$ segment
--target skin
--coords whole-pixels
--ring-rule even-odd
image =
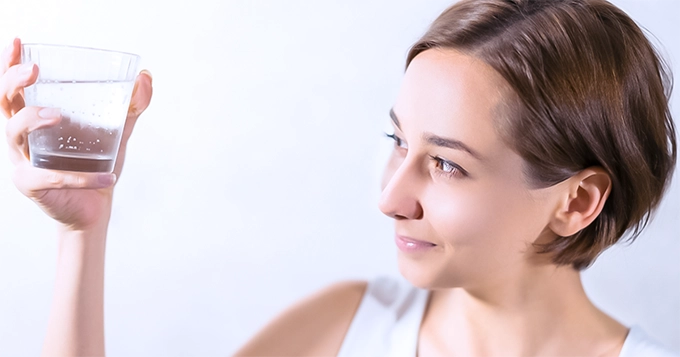
[[[512,97],[501,77],[479,60],[452,50],[428,50],[417,56],[408,69],[393,111],[395,148],[385,171],[380,209],[395,220],[395,237],[427,242],[428,248],[418,251],[400,251],[398,259],[401,272],[412,284],[432,291],[419,334],[418,355],[429,356],[565,355],[618,356],[628,330],[593,306],[584,293],[578,271],[552,264],[549,256],[536,254],[532,244],[570,235],[590,224],[599,214],[611,188],[611,181],[602,168],[588,168],[560,184],[544,189],[531,189],[522,173],[523,160],[501,138],[496,127]],[[60,244],[56,288],[43,355],[104,355],[103,308],[103,276],[105,243],[113,190],[113,179],[110,175],[57,172],[33,168],[27,159],[26,134],[38,127],[57,124],[59,117],[39,118],[39,108],[24,108],[20,90],[35,81],[37,69],[18,65],[18,39],[3,53],[0,82],[2,108],[8,118],[7,135],[18,188],[61,224],[58,232]],[[306,299],[280,314],[235,355],[315,356],[337,354],[365,290],[366,282],[347,282],[334,285]],[[144,72],[138,77],[119,157],[124,158],[125,146],[136,121],[151,99],[151,77]],[[114,175],[120,175],[123,160],[119,159]]]
[[[502,355],[533,356],[618,355],[625,339],[627,329],[597,309],[588,299],[583,290],[578,272],[569,266],[559,267],[551,263],[550,257],[537,254],[533,244],[572,234],[590,224],[599,214],[610,191],[611,181],[602,168],[588,168],[560,184],[544,189],[531,189],[523,173],[523,159],[509,147],[498,133],[498,125],[506,120],[505,101],[513,98],[501,77],[483,62],[453,50],[433,49],[420,54],[410,65],[394,108],[396,146],[386,169],[380,206],[382,212],[395,219],[395,235],[436,244],[432,248],[419,252],[399,252],[398,260],[401,273],[413,284],[433,291],[423,322],[419,342],[420,355],[463,356],[495,356]],[[468,150],[440,146],[441,140],[430,140],[434,134],[463,143]]]
[[[144,71],[137,77],[125,125],[116,165],[112,174],[100,174],[52,171],[34,168],[29,162],[27,140],[28,133],[38,128],[57,124],[60,120],[58,111],[32,107],[24,107],[23,88],[35,82],[38,75],[38,68],[32,65],[20,65],[21,41],[16,39],[0,54],[0,105],[5,116],[11,119],[7,122],[6,130],[10,159],[14,166],[13,180],[19,190],[38,205],[43,211],[59,223],[58,234],[59,247],[54,295],[42,354],[46,356],[104,356],[103,303],[104,255],[115,180],[121,175],[128,140],[138,118],[149,104],[152,94],[151,74]]]

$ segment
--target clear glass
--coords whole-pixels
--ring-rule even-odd
[[[35,63],[39,68],[39,75],[35,84],[24,89],[26,106],[61,108],[62,121],[56,126],[37,130],[29,133],[29,152],[33,166],[57,170],[89,172],[112,172],[114,168],[133,88],[140,56],[134,54],[80,47],[40,44],[22,44],[21,63]]]

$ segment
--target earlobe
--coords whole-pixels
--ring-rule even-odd
[[[601,167],[591,167],[581,171],[567,180],[562,196],[554,216],[550,223],[549,228],[556,234],[564,237],[573,235],[585,228],[590,224],[598,217],[602,210],[611,190],[611,179],[609,174]]]

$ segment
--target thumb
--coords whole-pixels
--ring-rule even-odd
[[[128,112],[128,117],[139,117],[149,105],[150,103],[153,91],[152,84],[152,78],[151,73],[147,70],[142,70],[138,76],[135,82]]]

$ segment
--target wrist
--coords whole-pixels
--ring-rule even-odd
[[[57,221],[57,233],[59,237],[74,236],[79,236],[94,237],[101,236],[105,237],[107,232],[111,213],[111,206],[110,204],[99,209],[93,209],[87,216],[83,217],[77,222],[63,222]]]
[[[88,245],[86,246],[100,245],[96,243],[105,243],[109,225],[109,219],[98,221],[86,226],[76,227],[67,224],[59,223],[57,229],[57,236],[59,240],[59,245],[69,244]]]

